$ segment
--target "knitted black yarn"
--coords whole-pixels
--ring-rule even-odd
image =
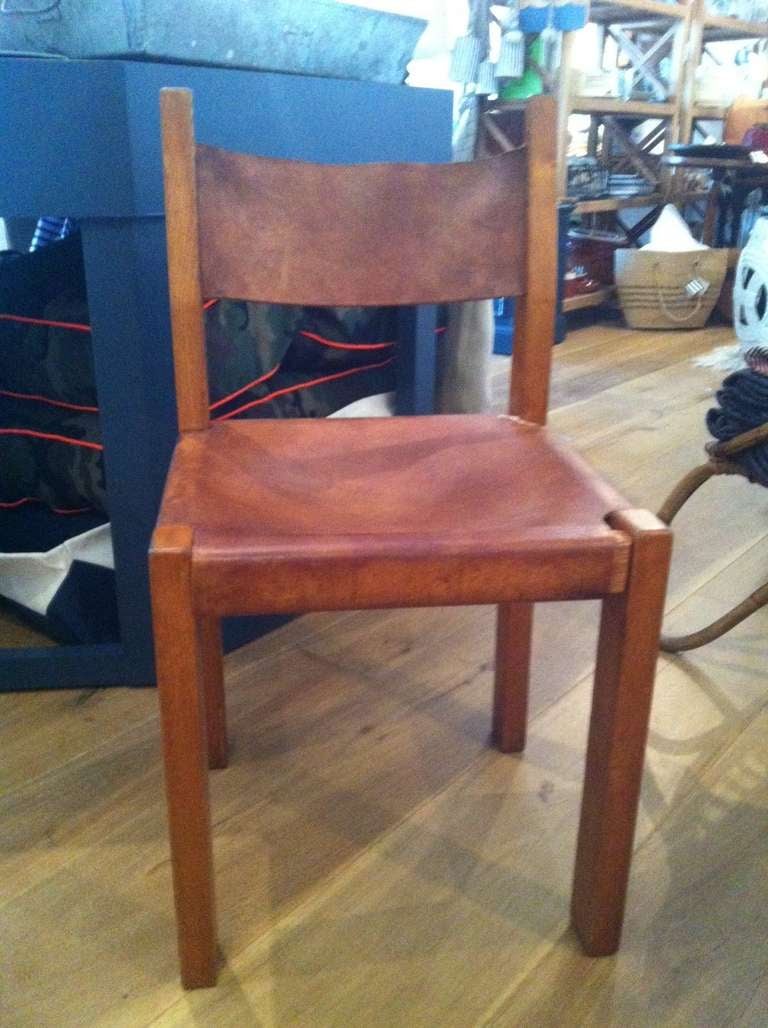
[[[733,372],[726,377],[716,395],[718,406],[707,411],[706,424],[710,433],[719,441],[726,441],[768,421],[768,377],[749,369]],[[743,451],[732,455],[728,459],[741,466],[750,479],[768,487],[768,443],[759,443]]]

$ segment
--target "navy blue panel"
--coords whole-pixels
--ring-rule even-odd
[[[69,539],[104,523],[106,519],[103,514],[96,512],[73,515],[63,515],[55,514],[42,504],[29,504],[19,508],[0,511],[0,552],[9,553],[34,552],[44,552],[57,546]]]
[[[406,160],[441,161],[450,159],[451,94],[379,84],[154,63],[111,61],[52,61],[0,57],[0,114],[3,134],[0,149],[0,216],[18,217],[60,213],[78,218],[82,228],[98,396],[104,441],[108,497],[114,541],[122,648],[95,646],[0,652],[0,689],[146,683],[152,679],[152,663],[146,553],[176,432],[174,407],[161,189],[158,94],[161,85],[187,85],[195,90],[198,137],[206,143],[263,154],[335,162]],[[434,363],[434,339],[424,336],[427,352],[404,363],[424,383],[424,370]],[[226,634],[244,642],[243,622],[238,622]],[[416,401],[412,385],[410,405],[426,409],[432,400]]]
[[[404,86],[172,64],[104,60],[68,61],[0,57],[0,87],[3,145],[0,149],[0,216],[32,217],[42,213],[87,217],[157,214],[162,211],[158,93],[163,85],[182,85],[195,89],[197,134],[203,142],[265,155],[335,162],[409,160],[450,161],[450,134],[436,127],[450,125],[452,96],[446,91],[416,90]],[[24,175],[18,175],[20,155],[24,163]]]
[[[162,86],[184,86],[194,89],[196,138],[208,144],[269,157],[301,159],[324,163],[364,163],[374,161],[450,161],[452,96],[446,91],[426,90],[376,83],[174,65],[124,63],[129,126],[133,138],[141,140],[141,147],[133,148],[136,209],[143,214],[162,210],[158,93]]]
[[[256,618],[252,617],[231,617],[223,620],[222,633],[224,649],[228,652],[239,647],[252,640],[258,635],[265,634],[276,629],[292,620],[291,616],[274,615]]]
[[[128,136],[124,128],[124,89],[122,67],[116,62],[103,61],[90,63],[39,59],[0,58],[0,138],[0,216],[35,217],[41,214],[80,216],[86,213],[128,214],[133,208]]]
[[[117,642],[119,638],[119,629],[114,584],[114,570],[75,559],[69,572],[48,606],[46,614],[49,629],[55,638],[68,643],[94,643]]]
[[[137,665],[127,658],[121,647],[111,644],[4,650],[0,653],[0,692],[17,691],[31,691],[44,689],[96,687],[116,685],[146,685],[151,683],[151,670]]]
[[[400,415],[421,415],[434,413],[437,346],[436,338],[437,310],[433,305],[411,308],[403,308],[400,312],[399,346],[397,368],[396,413]]]
[[[173,375],[168,315],[164,231],[161,219],[142,221],[87,221],[82,226],[98,400],[101,413],[108,500],[116,567],[120,569],[117,581],[123,643],[129,653],[143,653],[149,647],[151,636],[146,555],[176,434]]]

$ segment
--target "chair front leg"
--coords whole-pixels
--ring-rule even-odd
[[[671,531],[654,516],[646,511],[624,511],[609,518],[612,527],[627,534],[632,542],[626,590],[603,601],[571,910],[572,922],[586,952],[594,957],[615,953],[620,941],[642,775],[671,547]]]
[[[526,738],[528,701],[534,604],[529,602],[513,602],[498,605],[497,612],[496,654],[492,737],[494,743],[501,752],[519,752],[524,749]]]
[[[208,756],[208,766],[212,769],[222,769],[228,766],[228,748],[225,697],[223,674],[223,657],[221,635],[221,623],[219,618],[207,616],[198,620],[198,642],[205,700]]]
[[[191,590],[191,529],[167,525],[156,530],[150,560],[154,634],[163,741],[167,802],[182,984],[188,989],[216,984],[216,947],[212,849],[208,787],[208,750],[205,731],[205,701],[201,671],[202,642],[194,612]]]

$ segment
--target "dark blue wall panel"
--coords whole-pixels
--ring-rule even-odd
[[[82,230],[98,392],[102,418],[108,496],[115,551],[121,638],[120,647],[79,647],[26,651],[0,651],[0,689],[149,682],[152,675],[146,553],[176,432],[166,276],[158,102],[159,89],[165,85],[185,85],[195,90],[196,132],[201,141],[257,154],[336,163],[405,160],[450,161],[451,96],[443,92],[369,83],[156,63],[0,58],[0,217],[28,217],[46,213],[78,218]],[[433,338],[420,317],[413,320],[414,331],[430,337],[422,354],[408,348],[409,361],[426,391],[432,389],[427,365],[434,365]],[[410,406],[427,409],[429,402],[408,393]],[[231,639],[244,639],[243,623],[232,625]]]

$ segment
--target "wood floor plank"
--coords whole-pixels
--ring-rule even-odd
[[[39,776],[48,774],[95,746],[99,746],[157,714],[157,696],[154,688],[81,689],[0,694],[0,751],[4,756],[0,769],[0,796],[17,787],[28,784]],[[311,615],[287,624],[255,643],[244,647],[226,658],[228,676],[234,677],[243,666],[252,673],[255,664],[272,654],[291,649],[302,641],[331,631],[351,615],[348,611]]]
[[[590,683],[584,682],[534,721],[529,748],[522,759],[508,758],[487,751],[454,783],[363,854],[354,864],[233,960],[216,992],[186,996],[156,1021],[160,1026],[196,1022],[229,1025],[254,1021],[278,1025],[407,1024],[474,1025],[488,1008],[488,996],[503,995],[555,947],[570,950],[566,931],[568,895]],[[680,797],[687,801],[718,752],[733,746],[744,730],[743,710],[726,715],[716,704],[699,703],[700,683],[681,668],[669,663],[661,675],[639,828],[639,841],[655,838],[654,826],[665,823]],[[633,879],[628,934],[646,906],[648,884],[643,877]],[[762,678],[760,645],[754,640],[751,672],[745,672],[756,693]],[[540,1023],[518,1009],[509,1024]]]
[[[704,459],[703,446],[707,438],[703,416],[714,401],[714,392],[722,376],[716,369],[698,368],[687,360],[607,389],[588,401],[553,412],[552,427],[573,441],[590,462],[621,489],[631,502],[656,510],[681,476]],[[768,518],[768,492],[741,479],[721,479],[708,483],[692,498],[674,522],[676,534],[670,594],[674,602],[698,588],[710,576],[722,570],[764,536]]]
[[[573,1024],[593,1026],[722,1025],[765,1026],[768,983],[765,955],[768,918],[768,715],[764,710],[719,758],[693,784],[684,801],[636,855],[633,890],[643,898],[629,909],[625,944],[615,959],[591,962],[568,943],[553,948],[487,1023],[499,1028],[527,1023],[543,1026]]]
[[[9,608],[3,607],[0,611],[0,649],[4,648],[48,646],[53,645],[52,641],[46,636],[25,623]]]
[[[689,332],[639,332],[626,329],[614,323],[602,323],[570,334],[566,343],[555,349],[555,371],[552,382],[550,406],[553,411],[590,398],[618,384],[637,378],[708,352],[718,345],[732,342],[733,334],[728,326]],[[493,363],[492,394],[497,411],[504,411],[507,401],[510,358],[496,356]]]
[[[436,611],[412,610],[398,612],[398,618],[383,619],[378,611],[349,621],[345,635],[329,635],[307,646],[310,652],[323,655],[343,669],[362,672],[381,682],[387,689],[416,703],[430,698],[436,689],[454,689],[467,676],[483,675],[486,683],[490,683],[493,666],[495,634],[495,607],[479,608],[449,608]],[[535,712],[552,703],[594,665],[600,605],[596,602],[538,604],[535,612],[533,658],[531,682],[531,711]]]
[[[412,1025],[543,1024],[565,1011],[558,1024],[632,1023],[640,1003],[615,1006],[624,1021],[599,1021],[614,1016],[614,962],[580,959],[565,928],[596,625],[595,603],[542,605],[537,612],[531,743],[522,760],[489,751],[493,626],[492,608],[342,613],[305,617],[228,657],[226,674],[233,742],[232,767],[212,777],[222,943],[228,962],[217,991],[183,995],[178,987],[158,735],[153,692],[129,690],[0,696],[0,745],[5,756],[6,794],[0,800],[0,974],[0,1023],[17,1026],[122,1025]],[[706,868],[719,875],[725,847],[709,866],[698,856],[697,813],[731,752],[744,776],[740,744],[764,716],[764,641],[768,618],[764,610],[709,648],[660,664],[638,838],[640,878],[633,878],[627,934],[633,961],[620,965],[623,990],[653,990],[654,1023],[696,1023],[699,981],[697,919],[706,899]],[[566,405],[551,420],[635,501],[656,506],[673,479],[700,457],[704,415],[720,376],[688,359],[728,340],[726,332],[634,333],[609,325],[574,334],[555,354],[555,377]],[[768,512],[763,491],[745,486],[698,497],[680,524],[668,629],[703,621],[768,576],[762,556]],[[767,989],[751,955],[728,943],[721,951],[746,973],[728,977],[728,997],[719,1007],[736,1024],[756,1024]],[[739,873],[760,894],[748,860],[765,861],[754,834],[733,828],[744,854]],[[738,880],[725,877],[716,894],[726,915],[739,908]],[[666,855],[674,844],[682,898],[672,897]],[[666,972],[650,949],[666,945],[675,972]],[[685,921],[685,932],[665,920],[662,899]],[[703,960],[714,981],[719,973],[716,945]],[[743,1004],[732,1001],[738,979],[746,983]],[[683,873],[687,859],[704,877]]]
[[[0,772],[0,796],[45,775],[91,749],[97,739],[113,738],[156,715],[157,700],[154,690],[121,688],[112,690],[60,690],[28,694],[17,697],[16,710],[0,724],[0,752],[4,755]],[[34,733],[28,730],[29,724],[34,724]]]

